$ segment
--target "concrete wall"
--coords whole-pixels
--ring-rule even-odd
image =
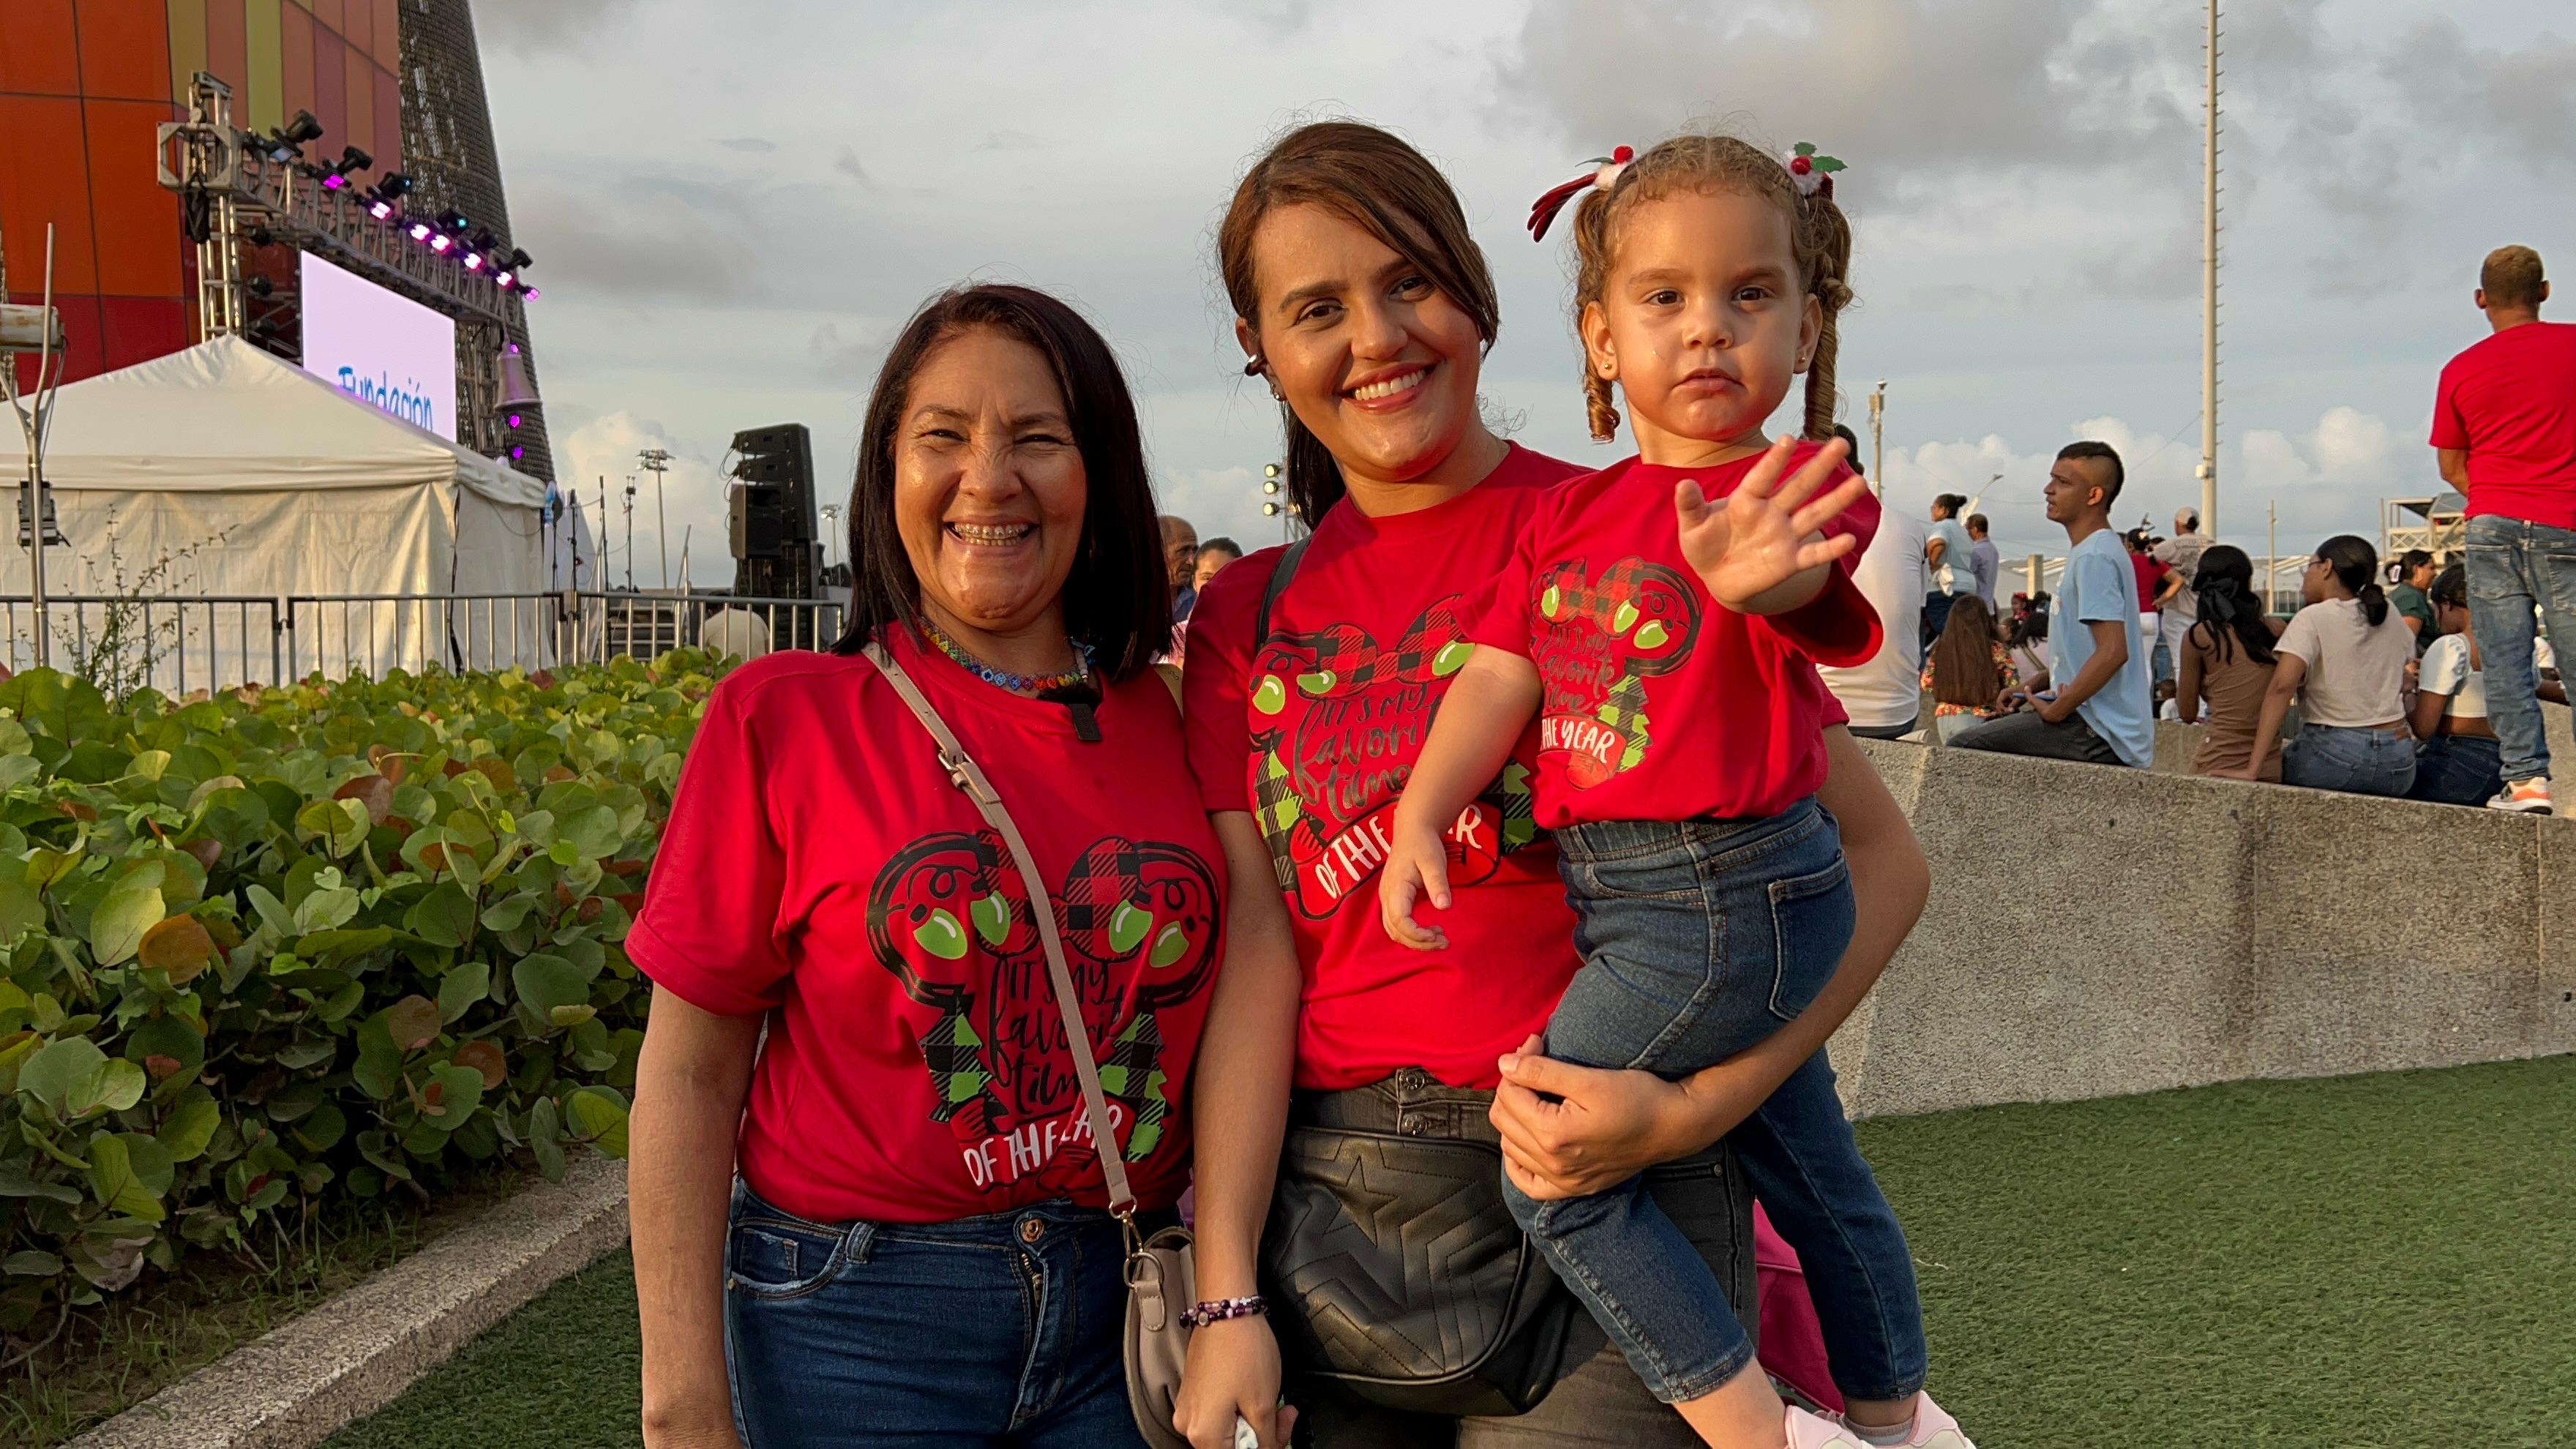
[[[1863,741],[1931,857],[1935,886],[1926,914],[1877,989],[1832,1042],[1847,1104],[1855,1115],[1898,1115],[2001,1102],[2090,1098],[2253,1077],[2309,1076],[2448,1065],[2576,1051],[2576,822],[1919,746]]]

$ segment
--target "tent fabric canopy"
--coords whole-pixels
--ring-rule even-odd
[[[550,588],[544,520],[545,485],[355,399],[238,338],[224,338],[62,388],[56,398],[44,463],[66,544],[47,551],[49,592],[56,594],[234,596],[529,594]],[[23,594],[28,588],[28,560],[0,524],[0,592]],[[0,470],[24,477],[24,447],[18,430],[0,418]]]
[[[185,491],[298,491],[453,483],[499,505],[536,509],[544,503],[544,484],[365,404],[237,337],[226,337],[61,388],[45,452],[48,483],[64,490]],[[25,445],[16,428],[0,428],[0,466],[23,476]]]

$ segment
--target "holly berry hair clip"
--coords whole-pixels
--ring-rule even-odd
[[[1833,173],[1846,169],[1845,163],[1834,157],[1819,154],[1814,144],[1801,142],[1783,160],[1801,197],[1811,197],[1820,194],[1830,200],[1833,195]]]
[[[1553,220],[1568,202],[1585,190],[1595,188],[1607,192],[1635,157],[1633,148],[1621,144],[1609,156],[1590,158],[1595,170],[1585,175],[1552,188],[1538,199],[1531,211],[1528,226],[1534,241],[1542,240]]]

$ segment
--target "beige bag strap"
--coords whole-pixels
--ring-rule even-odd
[[[989,825],[1002,837],[1027,888],[1034,920],[1046,956],[1052,988],[1062,1017],[1107,1188],[1110,1212],[1124,1219],[1132,1217],[1137,1205],[1120,1151],[1065,954],[1049,891],[1026,843],[993,784],[967,752],[909,675],[881,645],[871,641],[863,651],[937,743],[940,763],[954,784],[973,801]]]

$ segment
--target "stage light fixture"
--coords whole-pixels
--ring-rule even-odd
[[[523,458],[525,453],[524,445],[513,445],[509,450],[509,456],[515,461]]]
[[[514,269],[525,270],[533,264],[533,259],[522,249],[513,249],[508,258]]]
[[[391,203],[380,198],[370,201],[368,208],[370,216],[380,221],[390,219],[395,209]]]
[[[507,270],[497,272],[494,278],[495,284],[505,290],[509,290],[514,286],[515,280],[514,274]]]
[[[430,237],[428,243],[432,250],[442,254],[450,250],[453,245],[453,238],[441,232]]]
[[[458,210],[450,209],[440,213],[436,219],[438,227],[442,230],[461,237],[471,230],[473,225],[467,215]]]
[[[404,172],[386,172],[379,178],[374,188],[375,194],[387,200],[397,201],[412,190],[415,184],[414,180]]]
[[[469,250],[462,260],[465,268],[469,271],[479,271],[483,264],[484,259],[481,253]]]
[[[541,294],[539,289],[533,286],[522,288],[521,295],[526,300],[536,300]]]
[[[514,431],[522,426],[522,414],[513,411],[507,417],[507,426]]]
[[[426,222],[415,222],[409,228],[409,235],[416,241],[426,241],[433,235],[433,228]]]
[[[320,138],[324,133],[324,128],[309,111],[299,110],[279,135],[285,140],[298,146]]]

